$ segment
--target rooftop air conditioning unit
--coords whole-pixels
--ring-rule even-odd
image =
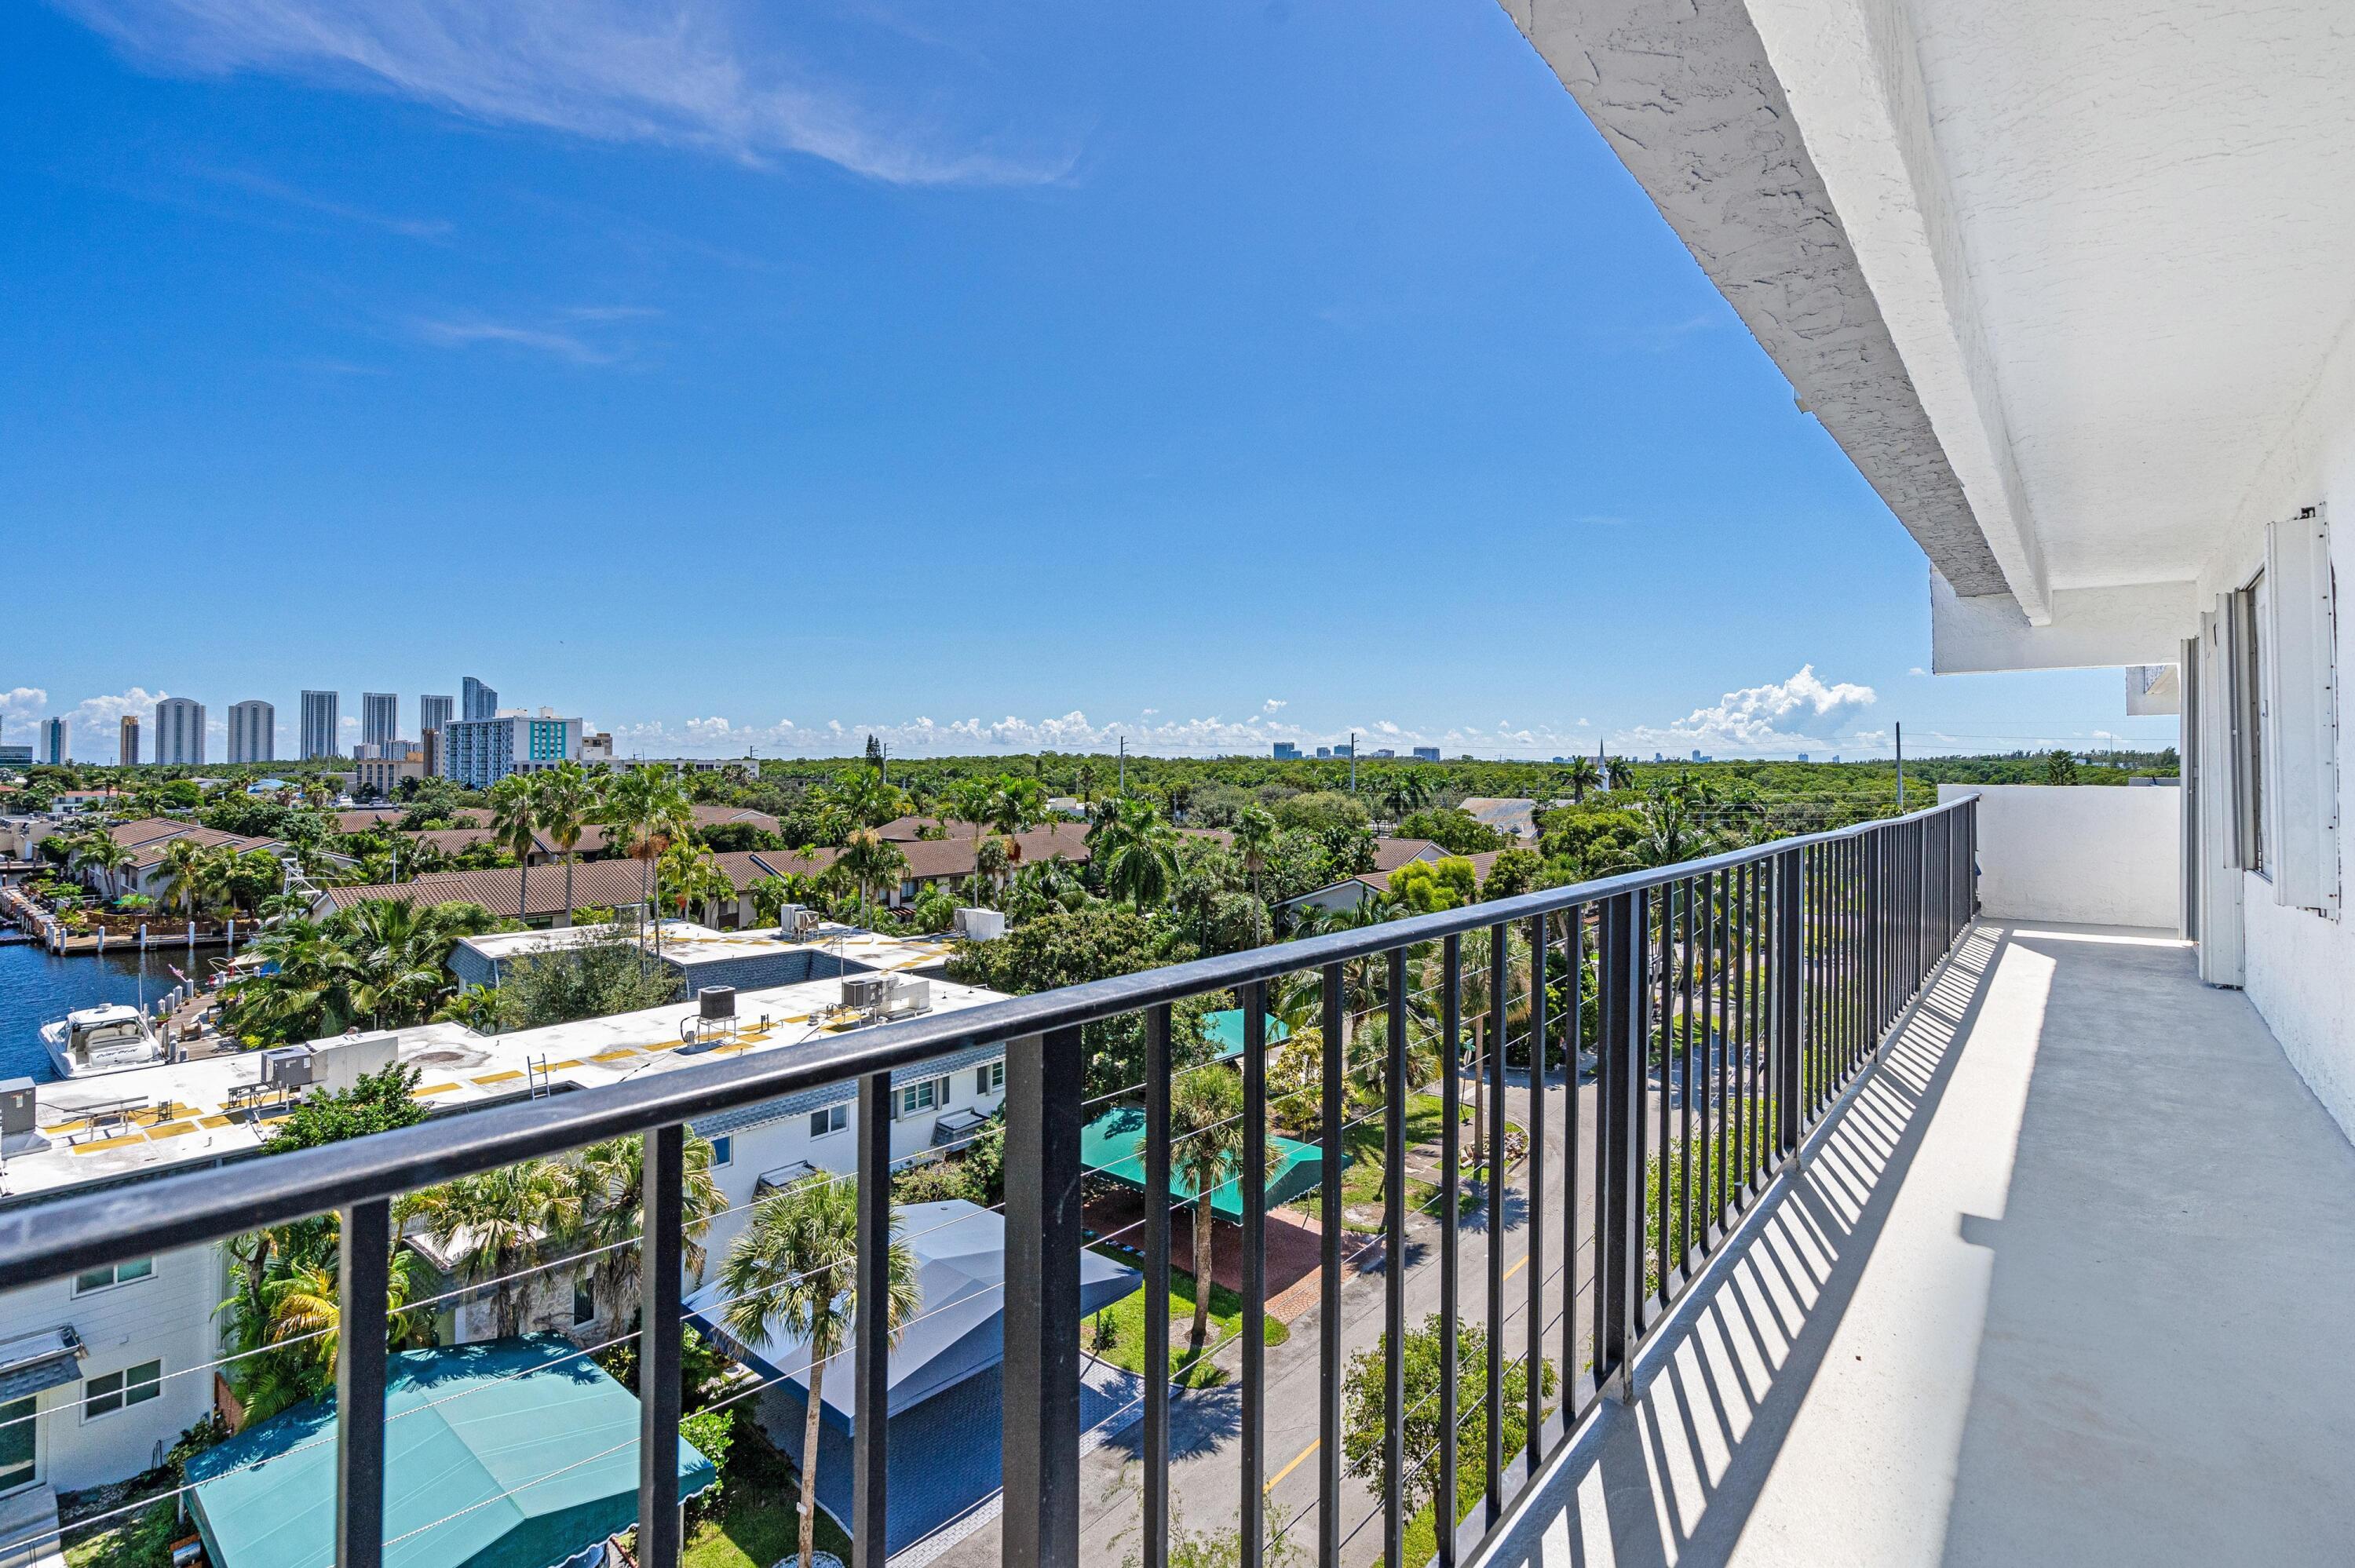
[[[733,1019],[736,1015],[736,990],[730,986],[713,986],[698,989],[699,1017],[705,1020]]]
[[[957,936],[967,940],[992,940],[1003,938],[1006,930],[1006,918],[1002,911],[983,907],[969,907],[956,909],[954,928]]]
[[[890,977],[878,973],[856,973],[844,975],[841,980],[841,1002],[844,1007],[870,1012],[882,1006],[886,998]]]
[[[396,1031],[368,1031],[322,1039],[307,1044],[313,1075],[306,1082],[332,1092],[347,1092],[357,1087],[360,1078],[381,1072],[398,1062],[400,1036]]]
[[[779,910],[779,930],[782,937],[794,938],[804,936],[815,929],[818,922],[816,912],[807,906],[799,905],[784,905]]]
[[[16,1077],[0,1081],[0,1139],[32,1134],[37,1130],[36,1117],[37,1088],[31,1078]]]
[[[303,1044],[269,1050],[262,1053],[262,1081],[267,1085],[286,1089],[308,1087],[316,1080],[316,1068],[310,1048]]]
[[[885,1009],[887,1015],[894,1017],[927,1012],[931,1010],[930,983],[926,978],[910,975],[896,975],[889,979]]]

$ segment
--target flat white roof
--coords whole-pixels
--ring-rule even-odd
[[[736,1043],[693,1048],[681,1045],[680,1024],[698,1011],[694,1001],[490,1037],[451,1022],[399,1031],[400,1063],[422,1070],[417,1093],[438,1111],[503,1099],[527,1091],[544,1064],[548,1083],[588,1089],[738,1053],[780,1051],[859,1027],[855,1015],[838,1012],[839,979],[739,991]],[[249,1152],[258,1148],[276,1120],[232,1105],[232,1091],[261,1083],[262,1054],[247,1052],[37,1086],[36,1135],[9,1139],[5,1153],[5,1192],[9,1196],[61,1191],[88,1181],[155,1172]],[[1004,999],[997,992],[934,979],[929,994],[933,1011],[962,1009]],[[130,1099],[146,1102],[129,1128],[91,1128],[86,1111]]]
[[[698,964],[772,955],[794,950],[809,950],[839,956],[849,964],[881,972],[921,969],[944,962],[954,948],[951,937],[914,938],[883,935],[846,925],[826,924],[801,938],[784,938],[773,927],[726,932],[684,921],[663,921],[659,944],[662,957],[691,970]],[[526,953],[554,950],[632,936],[632,927],[610,924],[485,935],[463,938],[460,945],[500,964]],[[655,945],[650,929],[643,943],[651,952]]]

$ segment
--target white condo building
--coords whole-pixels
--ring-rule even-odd
[[[397,694],[364,692],[362,695],[361,729],[361,744],[381,747],[396,739],[399,733],[399,699]]]
[[[200,766],[206,761],[206,710],[203,705],[187,698],[173,697],[158,702],[155,712],[155,736],[154,759],[159,765]]]
[[[274,706],[262,700],[248,700],[232,705],[229,710],[229,760],[233,763],[274,761]]]
[[[333,691],[304,690],[301,695],[300,756],[303,760],[310,760],[339,755],[339,694]]]

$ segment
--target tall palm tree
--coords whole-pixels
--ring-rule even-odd
[[[209,889],[211,869],[208,857],[203,848],[184,837],[171,841],[165,847],[161,864],[164,872],[163,895],[166,908],[176,904],[191,918]]]
[[[668,846],[690,832],[693,821],[690,800],[674,769],[635,768],[616,778],[606,789],[601,817],[612,842],[642,864],[642,902],[651,906],[655,901],[652,879],[653,867]]]
[[[877,828],[902,814],[908,803],[904,792],[890,785],[879,771],[861,771],[837,783],[829,793],[832,801],[846,812],[855,827]]]
[[[893,1213],[887,1266],[887,1299],[881,1303],[860,1302],[857,1293],[858,1230],[856,1186],[828,1175],[805,1177],[760,1202],[721,1268],[720,1282],[728,1298],[721,1319],[730,1334],[750,1346],[779,1334],[805,1340],[809,1353],[799,1509],[800,1568],[811,1568],[816,1542],[813,1508],[816,1494],[824,1372],[828,1362],[847,1346],[859,1311],[879,1309],[887,1314],[889,1340],[896,1346],[903,1325],[919,1312],[922,1303],[912,1253],[898,1234],[901,1221]]]
[[[1233,830],[1233,847],[1241,857],[1250,878],[1253,896],[1261,896],[1261,874],[1276,842],[1278,827],[1272,814],[1256,804],[1242,810]]]
[[[69,853],[69,863],[110,878],[131,866],[136,858],[133,851],[117,842],[111,833],[98,832],[76,842]]]
[[[551,844],[564,856],[566,923],[570,927],[575,904],[573,895],[577,845],[600,807],[600,776],[592,776],[577,762],[566,760],[538,775],[536,781],[537,820]]]
[[[518,872],[517,918],[527,917],[527,874],[529,858],[536,849],[540,824],[538,788],[535,775],[512,772],[497,781],[489,791],[490,810],[489,828],[493,841],[517,858]]]
[[[490,1284],[498,1338],[511,1337],[521,1332],[522,1298],[515,1275],[536,1258],[549,1238],[571,1233],[577,1223],[577,1191],[562,1171],[546,1160],[527,1160],[484,1173],[464,1177],[415,1193],[404,1207],[404,1214],[419,1217],[437,1246],[453,1255],[468,1282]]]
[[[642,1254],[636,1243],[643,1231],[644,1139],[625,1136],[590,1145],[566,1164],[565,1175],[572,1184],[578,1241],[585,1250],[599,1249],[589,1271],[592,1301],[602,1308],[607,1325],[624,1325],[635,1307]],[[700,1243],[713,1218],[726,1208],[726,1200],[711,1173],[712,1144],[690,1132],[686,1137],[682,1198],[684,1261],[688,1273],[699,1278],[707,1262]]]
[[[1046,821],[1045,793],[1042,786],[1036,779],[1009,775],[996,780],[988,810],[989,824],[1003,836],[1013,837]]]
[[[858,882],[863,911],[869,907],[869,889],[876,885],[895,881],[908,864],[906,856],[897,844],[886,840],[874,828],[864,828],[851,833],[837,862],[844,873]]]
[[[1602,786],[1603,777],[1600,768],[1594,759],[1581,755],[1573,757],[1563,766],[1561,776],[1563,783],[1570,789],[1574,802],[1582,804],[1588,792]]]
[[[1194,1312],[1189,1334],[1189,1358],[1200,1355],[1207,1338],[1212,1286],[1214,1205],[1220,1189],[1239,1178],[1244,1145],[1241,1087],[1237,1075],[1223,1065],[1212,1064],[1185,1073],[1172,1084],[1170,1105],[1171,1173],[1176,1186],[1191,1190]],[[1281,1162],[1271,1139],[1268,1164],[1260,1178],[1263,1182]],[[1166,1194],[1151,1194],[1148,1202],[1168,1202]],[[1338,1216],[1326,1216],[1326,1224],[1338,1224]]]
[[[1165,902],[1178,876],[1177,835],[1151,802],[1135,797],[1113,800],[1088,834],[1088,842],[1108,894],[1141,910]]]
[[[946,793],[946,812],[953,820],[971,824],[976,849],[983,831],[990,822],[997,789],[995,782],[985,778],[960,781]]]

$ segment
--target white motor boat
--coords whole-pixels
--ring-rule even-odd
[[[44,1025],[39,1035],[60,1078],[80,1078],[154,1065],[165,1061],[165,1050],[145,1016],[137,1009],[123,1004],[107,1004],[69,1012],[65,1019]]]

